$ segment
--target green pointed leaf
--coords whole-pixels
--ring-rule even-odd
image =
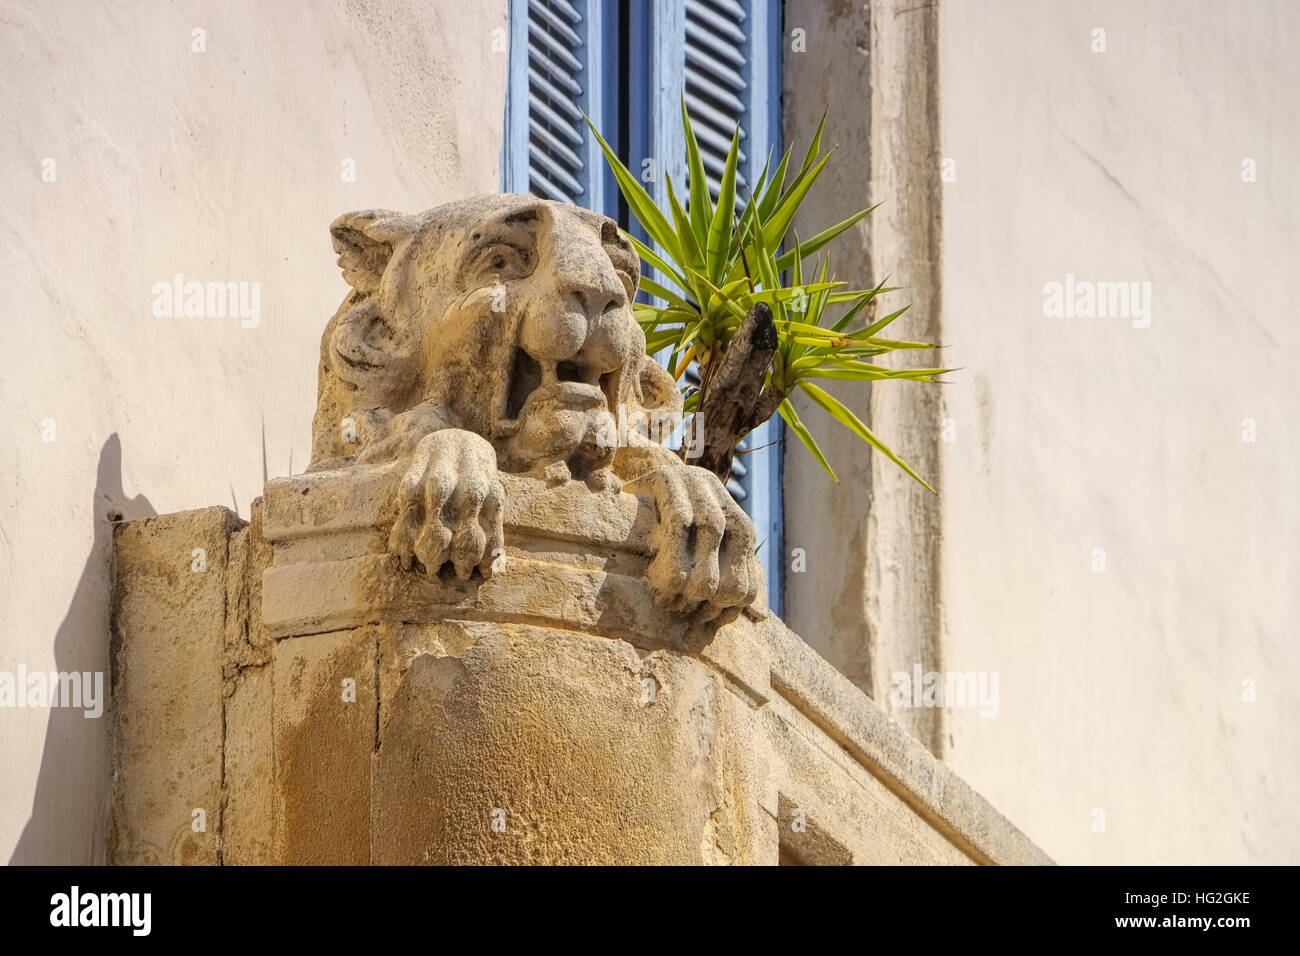
[[[684,291],[688,291],[690,287],[686,279],[674,266],[670,264],[649,247],[629,233],[623,233],[636,250],[642,259],[657,269],[666,278],[670,279]]]
[[[686,347],[692,343],[706,331],[707,327],[707,317],[703,317],[686,328],[685,333],[679,341],[678,347],[677,351],[685,351]]]
[[[818,387],[807,382],[801,382],[798,386],[837,420],[849,428],[901,468],[910,476],[932,493],[937,494],[933,488],[868,429],[855,414],[829,393]]]
[[[726,276],[729,280],[745,276],[748,256],[748,249],[742,249],[742,237],[748,234],[752,224],[757,216],[755,195],[751,192],[743,208],[740,216],[733,226],[730,260],[725,271]]]
[[[867,381],[886,380],[920,381],[938,383],[932,376],[953,371],[949,369],[912,369],[898,370],[857,361],[825,363],[814,357],[805,357],[794,364],[801,377]]]
[[[659,309],[662,323],[689,324],[699,320],[699,310],[692,306],[691,310],[685,310],[674,307]]]
[[[819,329],[820,334],[812,333],[807,331],[787,329],[783,323],[778,329],[778,336],[783,343],[788,342],[797,345],[812,348],[826,346],[828,341],[824,334],[829,330]]]
[[[696,269],[704,267],[703,252],[697,241],[696,236],[688,217],[673,189],[671,176],[667,175],[666,181],[673,220],[681,246],[685,265]]]
[[[706,173],[688,112],[683,91],[681,102],[681,111],[686,145],[688,166],[690,219],[698,248],[707,249],[708,234],[713,212]]]
[[[814,438],[800,419],[788,398],[781,402],[778,408],[778,412],[786,423],[796,434],[833,480],[838,484],[838,478]]]
[[[802,256],[806,258],[816,252],[879,207],[878,203],[818,233],[802,244]],[[795,256],[794,250],[790,250],[778,257],[778,268],[783,271],[791,267]]]
[[[588,117],[584,114],[587,124],[602,150],[621,192],[632,210],[653,240],[666,250],[675,259],[681,259],[681,251],[676,235],[667,219],[633,174],[624,166]]]
[[[801,286],[803,282],[802,273],[802,261],[803,257],[800,253],[800,247],[797,230],[796,230],[793,236],[795,257],[791,269],[794,286]],[[781,271],[778,266],[777,272]]]
[[[763,302],[773,306],[779,303],[787,303],[798,298],[801,290],[810,302],[820,293],[838,286],[843,283],[812,283],[805,286],[794,286],[750,292],[744,280],[736,280],[720,288],[709,283],[703,276],[699,277],[715,295],[733,301],[746,312],[754,303]],[[824,335],[829,339],[840,341],[844,336],[811,323],[805,323],[799,320],[793,320],[801,330]]]
[[[757,207],[758,217],[761,222],[765,222],[770,218],[778,203],[785,185],[785,179],[790,158],[792,152],[788,148],[768,184],[765,192]]]
[[[824,169],[832,154],[828,153],[822,160],[809,170],[803,172],[778,204],[771,217],[763,226],[763,239],[766,246],[773,249],[779,247],[800,204],[806,196],[810,188]]]
[[[646,334],[647,344],[646,348],[647,354],[653,355],[673,345],[678,337],[678,329],[660,331]]]
[[[873,289],[862,291],[850,309],[838,320],[832,326],[833,330],[840,331],[848,327],[857,315],[874,297],[882,292],[883,284],[886,280],[882,280],[881,284]]]
[[[801,373],[800,379],[818,379],[852,381],[914,381],[929,384],[944,384],[941,380],[926,376],[909,376],[905,377],[891,376],[874,376],[861,373],[856,371],[843,369],[820,369],[814,371]]]
[[[720,288],[710,281],[709,277],[692,269],[691,276],[698,280],[702,287],[711,293],[711,307],[715,302],[719,308],[724,308],[732,313],[743,317],[745,310],[740,304],[736,295],[730,293],[726,290],[735,290],[738,286],[746,287],[745,279],[736,280]]]
[[[910,309],[910,304],[880,319],[860,332],[855,334],[863,337],[870,338],[883,329],[903,314]]]
[[[751,190],[750,198],[757,210],[758,200],[763,194],[767,186],[767,181],[770,169],[771,149],[769,153],[757,182]]]
[[[647,277],[642,277],[640,288],[652,295],[662,298],[678,309],[685,311],[691,309],[690,304],[677,293]]]
[[[708,236],[707,253],[707,271],[712,281],[716,283],[722,280],[727,263],[735,210],[735,190],[739,145],[739,126],[736,127],[720,183],[718,202],[714,212]]]
[[[752,260],[750,268],[756,268],[761,285],[766,289],[774,289],[782,287],[778,275],[774,267],[774,260],[764,239],[763,230],[756,221],[750,235],[749,254]]]
[[[824,111],[813,139],[806,154],[801,167],[801,172],[806,172],[810,167],[815,159],[820,153],[822,138],[827,118],[827,112]]]

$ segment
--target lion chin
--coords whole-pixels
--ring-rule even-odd
[[[608,412],[607,397],[600,387],[579,382],[558,381],[537,388],[528,396],[516,419],[500,421],[496,430],[497,445],[501,452],[503,471],[535,473],[551,481],[577,479],[599,488],[618,487],[612,469],[616,448],[602,440],[601,425]]]

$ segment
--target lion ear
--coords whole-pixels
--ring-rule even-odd
[[[331,224],[330,230],[332,241],[344,279],[353,288],[364,295],[378,291],[380,280],[398,242],[412,234],[414,230],[409,218],[390,210],[366,210],[342,215]]]

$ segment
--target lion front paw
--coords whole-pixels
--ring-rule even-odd
[[[494,557],[504,554],[503,515],[504,492],[498,475],[496,455],[490,443],[478,435],[459,429],[444,429],[422,437],[411,454],[410,465],[399,484],[397,495],[397,517],[389,535],[389,549],[396,554],[403,568],[411,569],[417,559],[430,577],[436,577],[443,566],[450,561],[458,578],[467,580],[477,567],[485,578],[491,575]]]
[[[656,601],[672,610],[696,613],[707,622],[729,610],[746,608],[755,601],[761,577],[754,558],[755,535],[752,523],[715,475],[697,466],[665,466],[627,484],[624,490],[647,493],[655,500],[659,519],[651,540],[653,555],[647,574]]]

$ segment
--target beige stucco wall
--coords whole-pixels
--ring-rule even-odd
[[[836,246],[839,273],[873,282],[892,273],[899,300],[921,307],[893,327],[907,339],[937,327],[952,374],[936,414],[908,384],[838,392],[908,458],[938,440],[938,528],[874,466],[860,442],[810,412],[806,419],[846,481],[832,492],[797,442],[785,455],[786,542],[807,548],[807,572],[786,574],[786,621],[1061,863],[1300,862],[1299,800],[1300,662],[1300,478],[1296,461],[1299,345],[1293,272],[1300,255],[1300,181],[1292,174],[1300,138],[1300,69],[1290,47],[1300,32],[1300,11],[1287,2],[1063,3],[939,0],[933,48],[925,24],[936,8],[895,0],[832,4],[787,0],[785,30],[804,29],[807,52],[785,52],[785,135],[801,149],[822,109],[829,108],[828,141],[840,144],[826,193],[801,235],[868,203],[886,204]],[[998,673],[998,716],[956,707],[931,720],[888,699],[893,671],[907,661],[947,672]],[[1151,325],[1134,329],[1133,318],[1050,318],[1044,315],[1044,284],[1077,280],[1152,283]],[[939,276],[924,273],[926,241],[939,232]],[[1243,159],[1255,160],[1256,182],[1242,182]],[[1092,52],[1095,28],[1105,30],[1105,52]],[[927,110],[929,81],[937,82],[937,109]],[[1255,681],[1256,702],[1243,701],[1244,680]],[[920,560],[937,547],[937,569]]]
[[[940,3],[942,150],[956,165],[956,181],[943,185],[943,324],[949,363],[963,367],[943,393],[957,439],[943,447],[945,667],[1000,672],[1000,713],[992,720],[965,709],[949,713],[949,763],[1061,863],[1300,863],[1299,697],[1300,520],[1297,292],[1300,127],[1299,7],[1288,2]],[[1044,318],[1043,285],[1077,279],[1151,282],[1151,326],[1136,329],[1128,318]],[[1257,182],[1242,182],[1242,159],[1256,160]],[[1256,680],[1257,703],[1242,702],[1242,680]],[[1106,52],[1092,53],[1094,28],[1105,29]],[[1254,419],[1258,440],[1242,442],[1243,419]],[[1094,809],[1105,811],[1106,832],[1093,832]],[[1094,549],[1104,549],[1105,571],[1093,573]]]
[[[309,455],[319,333],[346,290],[331,256],[327,224],[341,212],[375,206],[414,210],[498,186],[506,68],[504,51],[505,4],[203,2],[136,6],[18,0],[0,12],[0,166],[0,251],[6,295],[0,380],[1,435],[7,452],[0,460],[0,669],[104,671],[108,657],[108,512],[137,516],[225,503],[244,515],[267,478],[302,470]],[[82,862],[103,859],[107,720],[85,720],[79,711],[0,709],[0,861]],[[238,318],[154,318],[151,288],[178,273],[188,280],[260,282],[260,324],[242,329]],[[190,52],[193,29],[206,29],[206,53]],[[54,159],[55,182],[41,181],[45,158]],[[344,160],[355,159],[356,182],[344,182]],[[45,419],[54,419],[54,442],[41,440]]]

